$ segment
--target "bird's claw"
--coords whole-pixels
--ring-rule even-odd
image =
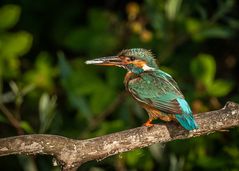
[[[147,127],[151,127],[155,124],[150,123],[153,121],[149,119],[146,123],[142,124]]]

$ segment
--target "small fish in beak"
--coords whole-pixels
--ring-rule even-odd
[[[120,57],[118,56],[110,56],[108,57],[104,57],[91,60],[88,60],[84,63],[89,64],[101,65],[112,66],[119,66],[123,64],[123,63]]]

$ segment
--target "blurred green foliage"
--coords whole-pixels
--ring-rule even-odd
[[[96,57],[113,55],[126,48],[138,47],[150,49],[156,54],[161,68],[172,75],[176,79],[195,113],[218,109],[222,107],[229,99],[239,103],[238,69],[239,39],[239,5],[236,0],[194,1],[171,0],[117,1],[55,1],[30,1],[2,0],[0,10],[0,136],[5,137],[22,134],[37,133],[48,133],[83,139],[102,135],[139,126],[147,120],[147,114],[134,100],[125,94],[123,82],[125,71],[121,69],[85,65],[83,61]],[[229,132],[222,132],[202,137],[185,140],[180,140],[164,144],[157,144],[144,149],[140,149],[108,158],[98,162],[90,162],[83,165],[80,170],[100,171],[105,170],[168,170],[173,171],[188,170],[223,170],[234,171],[239,169],[239,145],[238,141],[239,135],[238,129],[234,128]],[[0,170],[60,170],[51,166],[51,158],[45,156],[41,157],[0,157]],[[10,118],[9,114],[17,121],[18,125]]]

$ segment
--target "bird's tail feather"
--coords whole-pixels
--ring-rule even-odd
[[[175,115],[177,120],[185,129],[189,130],[193,130],[198,128],[198,126],[194,119],[193,115],[191,113],[187,114],[189,113],[186,113],[182,114],[177,114]]]
[[[178,120],[178,121],[185,129],[190,130],[197,129],[198,127],[198,126],[194,118],[191,110],[188,104],[185,100],[186,99],[178,98],[177,101],[179,102],[180,106],[182,109],[183,113],[181,114],[177,114],[175,115],[177,120]]]

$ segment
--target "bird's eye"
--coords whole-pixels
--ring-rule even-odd
[[[134,61],[135,59],[135,57],[131,56],[129,57],[130,61]]]

